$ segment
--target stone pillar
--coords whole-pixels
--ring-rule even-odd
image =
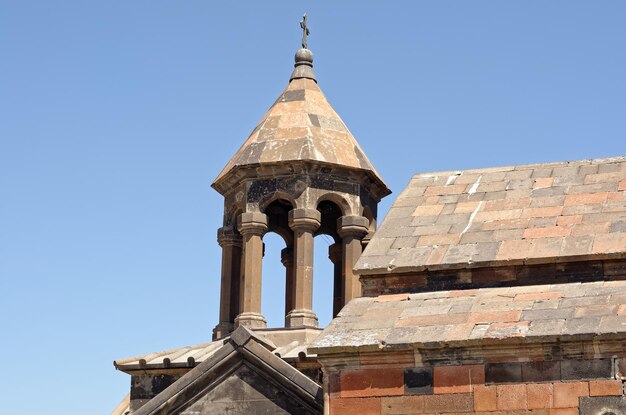
[[[321,216],[319,211],[315,209],[295,209],[289,212],[289,226],[294,232],[294,263],[295,267],[293,292],[294,296],[293,308],[289,312],[286,318],[287,327],[299,327],[303,326],[318,327],[318,322],[317,317],[312,310],[313,282],[313,269],[314,235],[315,230],[319,228]]]
[[[334,267],[333,286],[333,318],[335,318],[345,303],[344,302],[342,275],[342,243],[336,243],[329,246],[329,258]]]
[[[287,319],[286,317],[289,312],[294,309],[295,292],[294,291],[294,254],[293,247],[285,247],[281,252],[281,261],[284,266],[286,270],[285,289],[285,326],[287,326]]]
[[[241,304],[240,313],[235,320],[235,327],[244,326],[252,328],[265,328],[267,323],[261,312],[262,261],[263,253],[263,246],[262,237],[268,228],[267,223],[267,216],[259,212],[248,212],[240,215],[238,228],[243,238],[243,255],[241,275]]]
[[[213,331],[213,340],[224,337],[234,330],[234,320],[239,313],[239,291],[242,237],[232,226],[219,228],[217,238],[222,250],[221,286],[220,297],[219,322]]]
[[[342,237],[343,248],[342,275],[343,282],[344,304],[346,304],[352,299],[361,296],[361,285],[357,275],[353,273],[353,268],[362,252],[362,244],[361,240],[367,235],[368,231],[369,222],[366,217],[358,216],[343,216],[338,219],[337,223],[339,235]]]

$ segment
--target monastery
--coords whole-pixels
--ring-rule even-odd
[[[222,252],[219,322],[208,343],[114,361],[115,368],[130,375],[130,393],[113,415],[296,414],[357,414],[626,415],[624,384],[626,377],[626,157],[417,174],[398,195],[381,226],[377,227],[377,204],[391,192],[320,88],[313,70],[313,53],[307,48],[305,37],[287,86],[211,186],[224,197],[223,225],[217,233]],[[282,252],[286,286],[284,328],[268,328],[261,310],[263,238],[270,231],[283,238],[286,247]],[[333,319],[327,328],[320,327],[312,304],[313,238],[321,233],[333,239],[328,255],[333,264]]]

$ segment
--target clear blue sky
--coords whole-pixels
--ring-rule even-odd
[[[222,199],[209,185],[287,83],[300,37],[298,20],[308,10],[311,33],[309,45],[314,52],[319,84],[394,192],[381,205],[382,215],[415,172],[626,155],[626,1],[487,2],[415,1],[396,2],[330,1],[217,2],[197,1],[0,1],[0,306],[3,413],[36,414],[108,414],[129,389],[129,376],[113,370],[113,359],[207,341],[217,320],[220,252],[214,236],[221,223]],[[280,322],[281,285],[267,283],[263,306],[271,322]],[[316,283],[316,306],[323,322],[329,320],[328,289]],[[320,265],[315,278],[328,281],[328,267]],[[269,236],[270,253],[278,252],[277,238]]]

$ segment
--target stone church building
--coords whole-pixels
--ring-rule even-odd
[[[113,415],[290,414],[374,414],[611,415],[626,414],[623,382],[626,377],[626,157],[416,174],[396,198],[381,227],[377,226],[377,204],[390,190],[319,88],[313,69],[313,54],[306,47],[297,51],[290,82],[211,186],[224,197],[223,227],[216,232],[222,249],[220,315],[211,342],[114,361],[115,368],[130,375],[131,391]],[[284,327],[268,328],[261,310],[263,236],[270,231],[280,235],[287,246],[282,252],[286,286]],[[334,266],[333,321],[322,329],[312,308],[313,238],[322,233],[334,239],[328,254]]]

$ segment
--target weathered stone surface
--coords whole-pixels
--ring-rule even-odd
[[[626,281],[601,282],[486,288],[468,290],[428,292],[412,294],[384,295],[379,302],[376,297],[353,299],[339,315],[311,346],[310,350],[320,354],[351,350],[373,350],[389,348],[458,347],[516,341],[528,344],[536,342],[540,343],[599,339],[605,336],[612,338],[626,338],[626,307],[619,306],[626,298]],[[547,367],[540,370],[528,368],[525,376],[530,380],[536,378],[538,371],[550,373],[551,368]]]
[[[429,260],[427,255],[414,257],[412,262],[398,261],[400,252],[393,252],[394,241],[387,251],[366,249],[356,266],[358,272],[363,275],[389,272],[387,264],[394,264],[394,273],[451,268],[505,265],[518,263],[541,264],[595,258],[626,258],[626,197],[618,184],[626,182],[626,157],[536,165],[514,166],[515,178],[508,173],[509,167],[451,172],[416,174],[398,198],[391,210],[402,208],[386,218],[372,242],[379,237],[395,239],[419,236],[417,245],[425,247],[445,247],[445,254]],[[407,247],[407,240],[394,244],[398,247]],[[596,173],[609,168],[615,170],[609,173]],[[401,221],[410,216],[414,219],[409,223]],[[369,260],[374,254],[378,257],[376,262]],[[386,256],[387,262],[381,261],[381,256]]]

